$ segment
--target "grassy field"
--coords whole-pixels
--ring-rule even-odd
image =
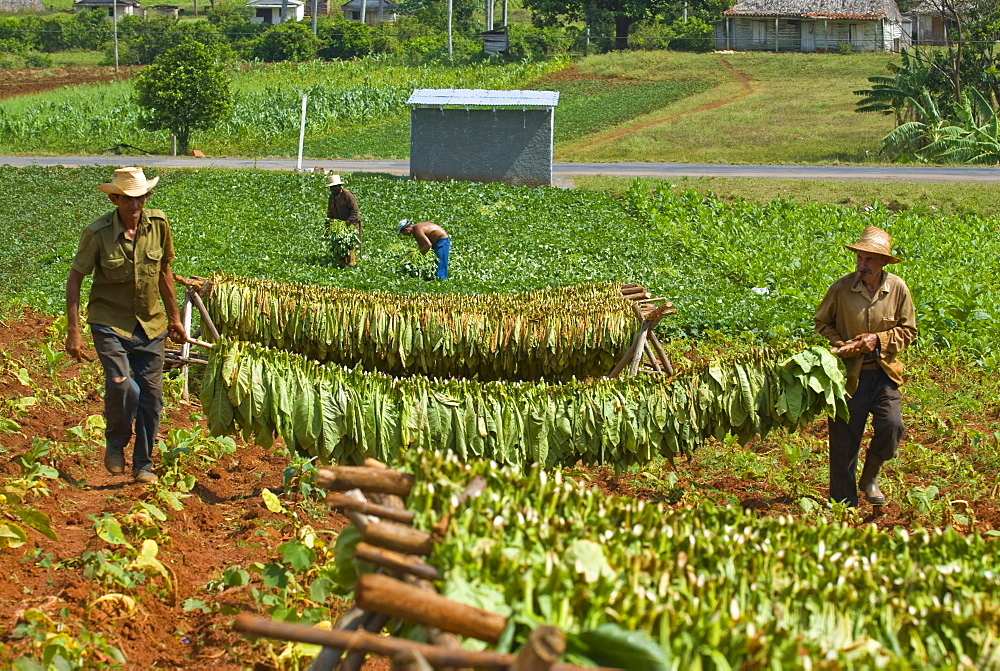
[[[893,128],[888,117],[855,114],[852,91],[866,86],[868,77],[882,72],[891,56],[884,54],[858,54],[854,55],[745,53],[733,54],[687,54],[668,52],[631,52],[584,59],[574,67],[581,75],[649,80],[689,81],[712,84],[708,89],[616,127],[557,146],[556,159],[570,161],[666,161],[748,163],[863,163],[879,161],[880,139]]]
[[[877,163],[881,137],[890,130],[889,118],[855,114],[853,90],[865,86],[867,77],[883,71],[888,54],[688,54],[665,52],[626,52],[589,57],[558,73],[564,64],[450,68],[442,66],[411,68],[379,62],[288,64],[234,71],[235,104],[232,116],[212,131],[193,135],[193,147],[215,156],[294,156],[297,150],[300,94],[310,93],[310,110],[305,143],[306,156],[321,158],[403,158],[409,154],[409,117],[404,102],[413,87],[546,88],[563,92],[555,117],[555,159],[578,161],[677,161],[747,163]],[[24,154],[87,154],[122,141],[163,155],[169,148],[168,134],[141,131],[127,81],[101,85],[87,85],[0,102],[0,152]]]

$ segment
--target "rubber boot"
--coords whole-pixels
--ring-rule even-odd
[[[875,505],[882,505],[886,503],[886,498],[879,488],[877,481],[877,476],[882,465],[883,461],[876,456],[871,454],[867,454],[865,460],[859,483],[859,487],[862,491],[868,503]]]

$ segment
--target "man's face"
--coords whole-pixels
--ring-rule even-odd
[[[130,196],[119,194],[109,194],[110,198],[117,208],[121,218],[127,221],[138,221],[145,203],[151,195],[148,193],[141,196]]]
[[[335,195],[340,193],[342,190],[342,185],[337,184],[339,185],[334,185],[330,187],[331,191],[331,193]]]
[[[882,255],[866,252],[856,252],[857,257],[856,264],[856,270],[861,276],[863,280],[870,280],[875,277],[879,276],[885,265],[887,265],[889,259]]]

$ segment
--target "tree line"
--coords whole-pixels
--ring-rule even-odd
[[[311,20],[286,22],[274,25],[252,21],[255,9],[234,3],[220,3],[204,12],[204,18],[189,21],[163,15],[144,17],[122,15],[117,24],[118,64],[145,66],[183,40],[191,39],[204,45],[224,60],[301,61],[315,59],[353,59],[377,54],[398,55],[410,62],[438,59],[446,53],[446,19],[443,0],[404,0],[398,11],[410,14],[374,27],[336,15],[317,17],[314,34]],[[662,1],[605,0],[605,8],[597,10],[592,2],[574,4],[576,0],[525,0],[525,6],[533,12],[533,23],[508,25],[509,49],[505,57],[512,60],[547,59],[560,54],[598,53],[623,48],[707,51],[713,48],[712,24],[734,0],[692,0],[688,3]],[[67,14],[41,15],[28,14],[0,17],[0,66],[4,65],[5,54],[18,56],[29,66],[50,66],[52,53],[71,51],[105,51],[105,64],[114,63],[114,26],[102,9]],[[482,57],[480,33],[484,26],[473,17],[473,0],[456,0],[453,15],[453,59],[464,63]]]

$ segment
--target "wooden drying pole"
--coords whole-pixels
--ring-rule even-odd
[[[191,356],[191,346],[195,345],[208,349],[212,347],[211,343],[200,340],[196,337],[200,333],[191,335],[193,309],[197,309],[200,315],[202,327],[207,333],[213,342],[219,339],[220,335],[209,314],[200,295],[200,291],[207,291],[211,285],[209,280],[195,277],[187,278],[174,273],[174,281],[185,286],[185,299],[182,308],[182,321],[185,331],[189,336],[187,341],[182,344],[179,351],[169,350],[165,351],[165,360],[181,363],[182,385],[182,400],[187,401],[189,397],[189,365],[193,363],[207,364],[207,360]]]
[[[636,284],[624,284],[621,289],[622,296],[632,302],[630,306],[641,324],[632,342],[623,357],[613,368],[608,377],[618,377],[628,365],[630,377],[636,375],[644,355],[655,373],[674,374],[673,368],[653,330],[663,317],[677,313],[672,304],[663,297],[653,298],[643,286]]]
[[[457,671],[482,668],[515,671],[584,671],[579,667],[556,663],[565,648],[564,635],[555,627],[543,626],[534,631],[518,656],[493,652],[472,652],[462,649],[458,635],[496,644],[508,624],[505,616],[457,602],[438,594],[432,582],[441,578],[437,569],[422,559],[433,551],[436,535],[446,529],[449,519],[447,515],[428,533],[412,528],[414,513],[405,509],[404,499],[414,484],[414,476],[390,469],[380,462],[368,459],[363,467],[337,466],[319,469],[317,484],[329,491],[326,503],[341,510],[360,531],[362,540],[356,545],[355,558],[375,564],[376,572],[362,575],[355,587],[355,604],[330,631],[243,615],[237,618],[235,629],[252,635],[317,644],[323,648],[310,665],[310,671],[359,671],[367,654],[379,654],[393,658],[393,668],[402,671],[426,671],[430,668],[445,668]],[[379,635],[389,619],[405,620],[423,626],[431,643],[426,644]],[[461,502],[485,492],[486,479],[476,476],[456,499]]]

